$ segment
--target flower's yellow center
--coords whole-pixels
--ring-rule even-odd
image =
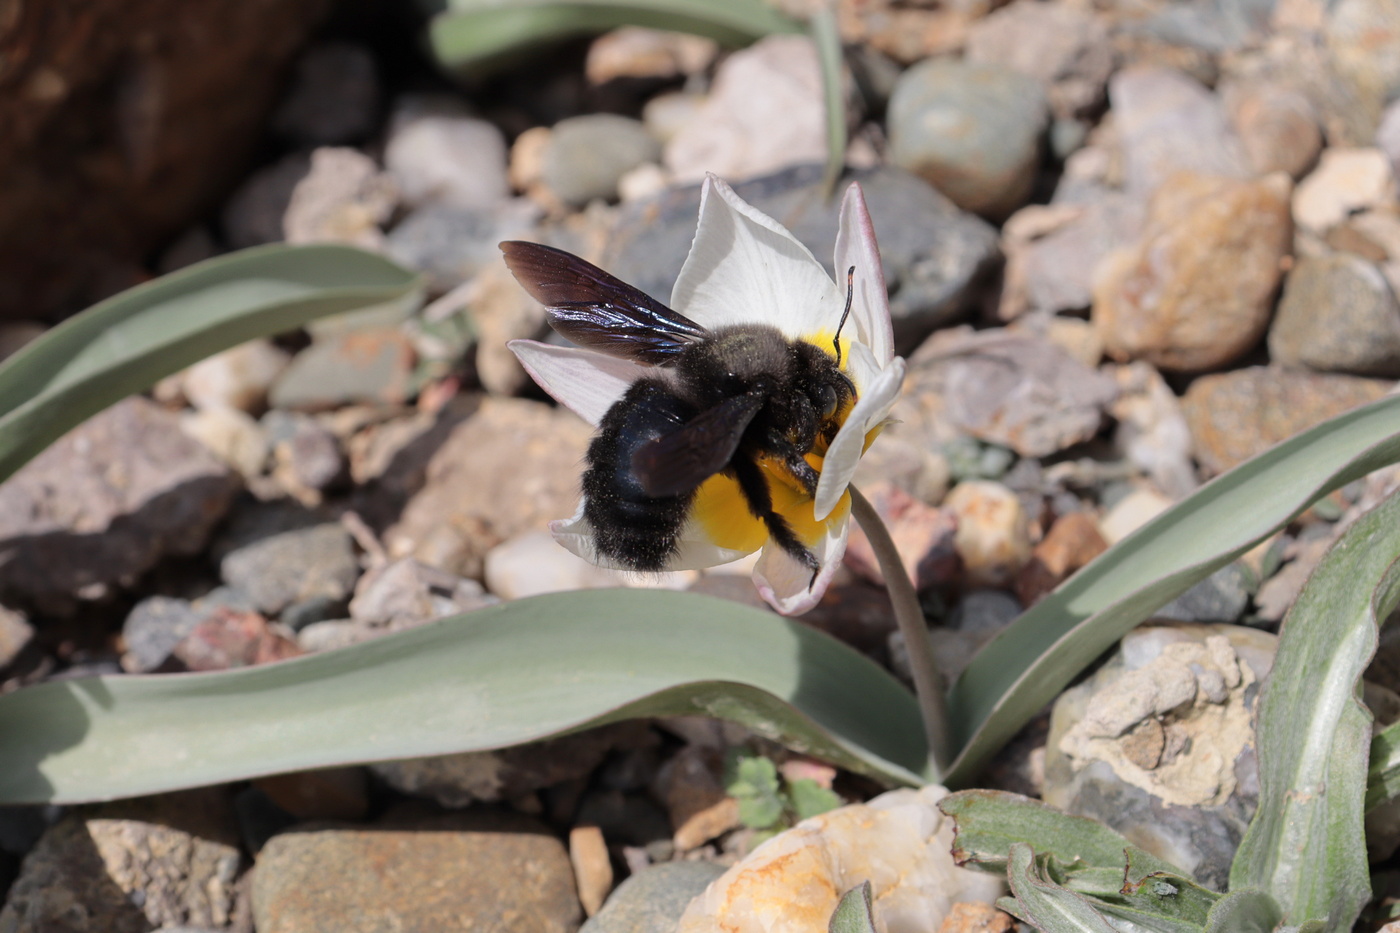
[[[767,525],[754,515],[736,480],[719,473],[700,485],[691,515],[709,539],[718,546],[747,553],[758,550],[768,539]],[[819,522],[814,516],[813,500],[783,462],[777,458],[765,456],[758,461],[767,483],[774,510],[786,520],[800,541],[810,549],[824,536],[828,527],[845,520],[850,508],[850,495],[845,492],[829,516]],[[828,442],[819,435],[813,449],[805,454],[805,459],[820,475]],[[834,357],[833,332],[820,332],[803,338]],[[850,399],[831,417],[838,429],[845,421],[854,405],[854,399]],[[842,362],[849,360],[849,338],[842,337]],[[877,427],[866,434],[865,445],[867,449],[881,429]]]

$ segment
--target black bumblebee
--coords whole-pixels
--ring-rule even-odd
[[[583,347],[658,368],[656,374],[639,378],[607,412],[587,452],[588,468],[583,477],[584,514],[594,530],[598,552],[636,571],[661,571],[676,552],[678,538],[702,482],[723,472],[737,482],[751,513],[764,523],[772,539],[817,576],[818,561],[775,509],[760,458],[776,458],[809,495],[815,495],[818,474],[804,457],[820,439],[830,444],[839,426],[835,417],[856,395],[855,386],[840,367],[840,331],[850,311],[853,268],[848,272],[847,302],[834,339],[835,357],[811,343],[789,339],[773,326],[754,324],[706,329],[593,265],[569,253],[539,244],[511,240],[501,244],[507,266],[528,293],[546,307],[549,323],[561,335]]]

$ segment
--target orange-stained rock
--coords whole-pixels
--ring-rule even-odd
[[[1138,243],[1110,254],[1097,266],[1092,317],[1109,355],[1121,360],[1143,359],[1167,371],[1202,371],[1226,366],[1257,345],[1267,327],[1283,263],[1291,248],[1290,181],[1283,173],[1246,181],[1183,172],[1173,176],[1152,197],[1147,227]]]
[[[989,904],[978,902],[963,902],[954,905],[940,927],[939,933],[1008,933],[1015,926],[1011,916]]]
[[[1031,555],[1030,520],[1018,497],[1003,485],[989,481],[966,481],[955,487],[944,502],[956,518],[955,548],[962,560],[968,585],[1000,587],[1011,582]]]
[[[1031,558],[1021,569],[1016,578],[1015,592],[1022,605],[1028,608],[1107,548],[1107,544],[1099,530],[1097,520],[1087,512],[1072,512],[1057,518],[1042,541],[1033,548]]]

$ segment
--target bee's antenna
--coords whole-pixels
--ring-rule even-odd
[[[839,338],[842,330],[851,310],[853,298],[853,281],[855,266],[850,266],[847,273],[847,295],[844,310],[833,341],[837,365],[840,367],[842,354]]]

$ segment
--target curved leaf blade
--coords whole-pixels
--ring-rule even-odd
[[[61,323],[0,364],[0,481],[67,431],[104,408],[209,355],[254,338],[290,330],[319,317],[411,296],[419,286],[416,275],[375,254],[340,245],[289,246],[276,244],[217,257],[122,292]]]
[[[1035,864],[1035,852],[1024,842],[1015,842],[1008,849],[1007,878],[1018,908],[1015,912],[1044,933],[1118,933],[1115,929],[1094,907],[1089,899],[1042,878]]]
[[[1259,807],[1231,866],[1231,888],[1257,888],[1273,895],[1291,925],[1323,920],[1327,930],[1349,930],[1371,895],[1363,823],[1372,716],[1359,701],[1360,679],[1377,646],[1379,625],[1400,602],[1400,495],[1393,494],[1350,526],[1324,555],[1283,622],[1274,666],[1260,696],[1256,729],[1260,783]]]
[[[784,744],[887,782],[914,784],[926,752],[916,701],[893,677],[854,650],[800,623],[710,596],[640,590],[600,590],[529,598],[456,617],[361,645],[275,664],[208,674],[113,676],[45,683],[0,698],[0,802],[71,802],[137,795],[307,768],[502,747],[635,717],[702,714],[735,721]]]
[[[1400,796],[1400,722],[1395,722],[1385,728],[1372,739],[1369,764],[1367,794],[1364,806],[1368,812]]]
[[[951,787],[967,784],[986,760],[1107,648],[1163,604],[1240,555],[1331,490],[1400,459],[1400,397],[1391,396],[1337,417],[1279,444],[1202,487],[1091,563],[1000,633],[971,663],[949,694],[949,716],[960,751],[945,780]]]

